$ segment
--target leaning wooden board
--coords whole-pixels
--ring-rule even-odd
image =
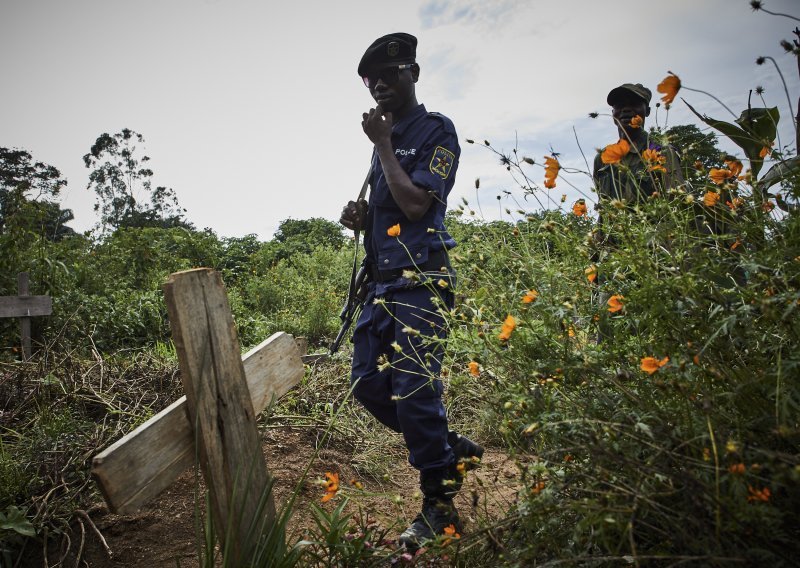
[[[173,483],[178,476],[196,461],[196,449],[193,429],[188,415],[186,397],[184,396],[93,458],[92,473],[111,510],[118,513],[129,513],[137,510]],[[274,397],[280,398],[301,381],[304,369],[298,348],[292,336],[279,331],[243,356],[242,360],[249,390],[255,412],[260,413]]]

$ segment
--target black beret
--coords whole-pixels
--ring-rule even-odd
[[[358,75],[364,77],[369,70],[403,64],[414,63],[416,54],[417,38],[407,33],[394,33],[380,37],[369,46],[362,57],[358,67]]]
[[[646,104],[650,103],[652,94],[649,89],[640,84],[625,83],[611,90],[607,97],[607,102],[610,106],[614,106],[617,101],[624,96],[628,96],[632,94],[637,97],[643,100]]]

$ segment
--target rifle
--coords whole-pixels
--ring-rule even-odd
[[[330,346],[330,354],[332,355],[337,352],[349,329],[353,323],[358,317],[363,307],[367,293],[369,278],[369,269],[364,258],[359,269],[351,283],[347,299],[339,315],[342,325],[335,339]]]
[[[358,254],[360,232],[357,228],[354,233],[355,250],[347,299],[340,313],[340,318],[342,325],[335,339],[330,346],[330,354],[333,355],[339,348],[348,330],[361,311],[366,297],[369,272],[366,262],[366,258],[362,260],[360,268],[356,271]],[[357,203],[364,198],[368,189],[372,170],[372,166],[370,166],[356,202]]]

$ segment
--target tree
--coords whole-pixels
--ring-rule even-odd
[[[676,125],[664,131],[664,137],[667,142],[677,148],[681,156],[684,178],[692,184],[698,183],[702,185],[707,178],[709,169],[713,167],[721,167],[725,154],[717,145],[717,136],[713,133],[704,134],[696,125],[690,124],[688,125]]]
[[[59,170],[51,165],[34,161],[32,155],[25,150],[0,147],[0,234],[13,230],[25,230],[39,234],[51,240],[58,240],[75,232],[65,224],[75,218],[73,212],[68,209],[62,209],[56,201],[48,198],[56,198],[63,187],[67,185],[67,180],[63,179]]]
[[[249,234],[242,237],[232,237],[222,239],[222,244],[224,248],[221,265],[226,285],[235,285],[239,280],[247,271],[250,266],[252,256],[259,251],[261,245],[256,234]]]
[[[298,220],[289,218],[281,222],[272,242],[276,255],[275,261],[285,258],[290,259],[297,254],[308,254],[318,247],[327,247],[337,250],[344,246],[347,241],[339,224],[322,218],[313,218]]]
[[[159,186],[153,189],[151,179],[154,172],[144,165],[151,159],[145,155],[139,158],[137,144],[144,144],[144,139],[141,134],[126,128],[112,136],[106,132],[99,136],[90,150],[83,158],[86,167],[92,170],[87,189],[94,189],[98,198],[94,208],[101,213],[101,225],[113,229],[121,227],[177,227],[194,228],[184,218],[185,210],[180,208],[175,192],[170,188]]]
[[[320,247],[339,250],[348,242],[348,238],[343,234],[341,226],[337,223],[321,218],[314,218],[299,220],[289,218],[281,221],[273,239],[262,244],[257,252],[252,255],[255,270],[263,272],[272,267],[281,260],[285,259],[292,263],[294,256],[308,254]]]

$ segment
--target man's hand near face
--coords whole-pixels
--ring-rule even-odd
[[[384,112],[380,104],[362,115],[362,128],[370,140],[376,147],[385,144],[391,145],[392,117],[392,112]]]

